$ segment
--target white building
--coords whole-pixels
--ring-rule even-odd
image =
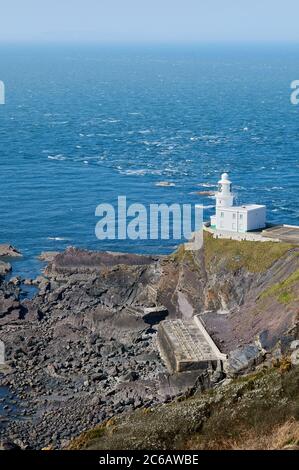
[[[218,190],[216,193],[216,214],[211,217],[211,228],[222,231],[237,232],[241,233],[266,228],[266,206],[253,204],[238,206],[234,206],[234,195],[232,191],[232,186],[231,181],[229,181],[227,173],[223,173],[221,179],[218,183]]]

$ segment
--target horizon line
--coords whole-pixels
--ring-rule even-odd
[[[10,40],[0,40],[0,47],[12,45],[24,46],[33,45],[37,46],[58,45],[76,45],[115,46],[186,46],[190,45],[197,46],[208,46],[212,45],[223,46],[240,46],[263,45],[288,45],[299,46],[299,40],[236,40],[180,40],[146,40],[140,41],[129,40],[125,41],[121,40],[70,40],[65,39],[59,40],[32,40],[30,39],[26,40],[22,39],[14,41]]]

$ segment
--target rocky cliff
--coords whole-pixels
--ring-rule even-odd
[[[8,370],[1,380],[1,385],[8,387],[22,400],[17,411],[12,405],[0,425],[0,435],[9,437],[25,446],[40,448],[49,444],[59,448],[81,432],[118,414],[139,409],[149,409],[195,390],[209,388],[221,378],[197,373],[170,376],[158,353],[156,342],[157,323],[165,318],[191,318],[194,314],[199,314],[220,350],[229,354],[234,373],[245,372],[271,356],[276,359],[288,351],[289,345],[298,336],[299,280],[299,247],[281,243],[238,242],[226,240],[215,240],[206,233],[203,249],[197,252],[186,251],[182,245],[172,256],[154,257],[115,253],[99,253],[71,248],[60,254],[47,255],[48,264],[43,276],[25,283],[37,286],[38,292],[32,299],[22,300],[20,286],[21,280],[0,281],[0,339],[5,342]]]

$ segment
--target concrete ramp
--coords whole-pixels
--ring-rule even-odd
[[[201,370],[221,368],[222,369],[227,356],[221,353],[207,332],[198,316],[196,316],[191,319],[185,320],[180,319],[163,321],[159,326],[158,331],[158,343],[161,355],[171,373],[195,370]]]
[[[262,231],[262,236],[266,238],[275,238],[283,242],[297,244],[299,243],[299,227],[297,226],[285,225],[276,225],[278,226],[273,226],[269,228]]]

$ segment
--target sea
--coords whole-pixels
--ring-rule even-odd
[[[291,103],[291,82],[299,78],[299,44],[243,44],[129,45],[64,44],[40,45],[20,44],[10,45],[0,44],[0,78],[6,86],[6,104],[0,107],[0,243],[11,243],[23,252],[23,258],[14,264],[14,274],[31,277],[39,272],[42,264],[35,258],[43,251],[60,251],[71,245],[88,249],[163,254],[171,252],[178,245],[178,240],[97,240],[95,208],[102,203],[117,204],[117,196],[126,196],[129,203],[139,203],[148,206],[153,203],[205,204],[204,216],[207,220],[214,210],[215,201],[209,192],[214,190],[222,172],[229,172],[238,203],[258,203],[267,205],[267,220],[272,223],[299,224],[299,107]]]

